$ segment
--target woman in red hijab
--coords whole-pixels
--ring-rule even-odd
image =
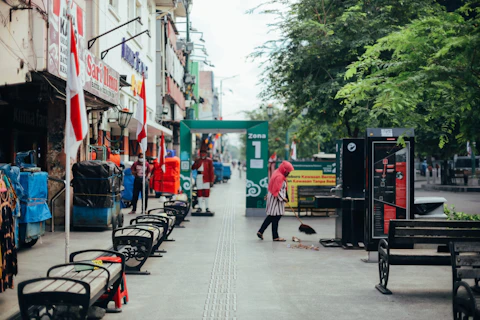
[[[275,170],[270,179],[268,189],[266,212],[267,216],[257,234],[257,236],[263,241],[263,234],[267,227],[272,223],[272,231],[273,241],[279,241],[283,242],[287,240],[278,236],[278,223],[285,210],[285,203],[288,202],[287,185],[287,177],[294,168],[292,164],[287,161],[283,161],[277,170]]]

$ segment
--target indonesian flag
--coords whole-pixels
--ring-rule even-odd
[[[276,162],[277,160],[277,155],[275,151],[269,159],[269,162]]]
[[[88,130],[88,126],[85,102],[83,88],[80,77],[80,69],[78,53],[75,38],[73,23],[70,22],[71,37],[70,62],[70,66],[68,67],[67,82],[67,88],[70,100],[67,104],[67,108],[70,108],[70,119],[66,120],[71,122],[67,125],[66,140],[66,152],[68,152],[67,156],[76,157],[78,149],[86,135]]]
[[[166,151],[164,134],[162,131],[162,133],[160,145],[160,150],[159,154],[158,163],[160,166],[161,170],[162,170],[164,174],[166,171],[165,159]]]
[[[296,142],[294,141],[292,141],[291,148],[290,156],[292,160],[297,160],[297,155]]]
[[[139,93],[139,97],[137,107],[134,118],[138,121],[137,128],[137,140],[141,148],[143,153],[146,153],[148,145],[147,140],[147,108],[146,104],[145,81],[144,76],[142,80],[141,92]]]

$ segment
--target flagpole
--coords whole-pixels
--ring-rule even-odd
[[[66,185],[65,192],[65,263],[69,262],[70,218],[70,183],[71,177],[70,168],[71,164],[69,150],[69,132],[72,130],[71,125],[70,91],[68,87],[68,81],[66,87],[66,128],[64,151],[66,155],[65,174]],[[67,1],[67,15],[68,19],[67,34],[67,44],[68,48],[67,53],[67,78],[70,71],[71,65],[71,32],[70,1]]]
[[[143,174],[142,199],[142,214],[145,214],[145,207],[146,197],[148,196],[148,192],[145,192],[149,189],[145,186],[146,174],[146,151],[147,150],[143,151],[144,155],[143,168]]]

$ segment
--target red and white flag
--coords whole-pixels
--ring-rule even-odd
[[[137,127],[137,140],[139,143],[143,153],[146,153],[148,145],[147,140],[147,109],[146,100],[145,83],[145,79],[143,76],[141,90],[138,97],[139,97],[137,106],[136,111],[134,117],[138,122]]]
[[[297,160],[297,155],[296,142],[294,141],[292,141],[291,147],[290,158],[293,160]]]
[[[161,169],[163,172],[164,173],[166,172],[166,168],[165,161],[166,151],[164,134],[162,131],[159,154],[158,163],[159,164]]]
[[[67,155],[73,158],[76,157],[78,149],[88,130],[88,126],[86,108],[82,83],[80,76],[80,67],[78,54],[72,21],[70,26],[71,34],[70,65],[68,69],[67,80],[67,88],[69,95],[69,104],[67,101],[67,108],[70,108],[70,119],[66,120],[70,122],[66,134],[66,149]]]

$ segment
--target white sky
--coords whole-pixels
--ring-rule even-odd
[[[262,2],[258,0],[194,0],[191,15],[192,27],[204,33],[205,45],[209,55],[208,59],[216,68],[210,68],[214,71],[215,85],[219,86],[221,77],[230,77],[238,74],[237,78],[223,81],[223,119],[228,120],[236,120],[245,119],[240,111],[253,110],[261,104],[257,96],[262,89],[257,85],[261,71],[258,62],[247,61],[246,57],[253,52],[255,47],[261,45],[268,40],[273,38],[274,34],[268,34],[267,23],[272,23],[274,19],[273,15],[249,14],[244,12],[257,6]],[[204,44],[199,41],[200,34],[192,34],[192,40],[197,44]],[[184,29],[184,25],[179,25],[179,29]],[[233,90],[232,94],[228,89]]]

